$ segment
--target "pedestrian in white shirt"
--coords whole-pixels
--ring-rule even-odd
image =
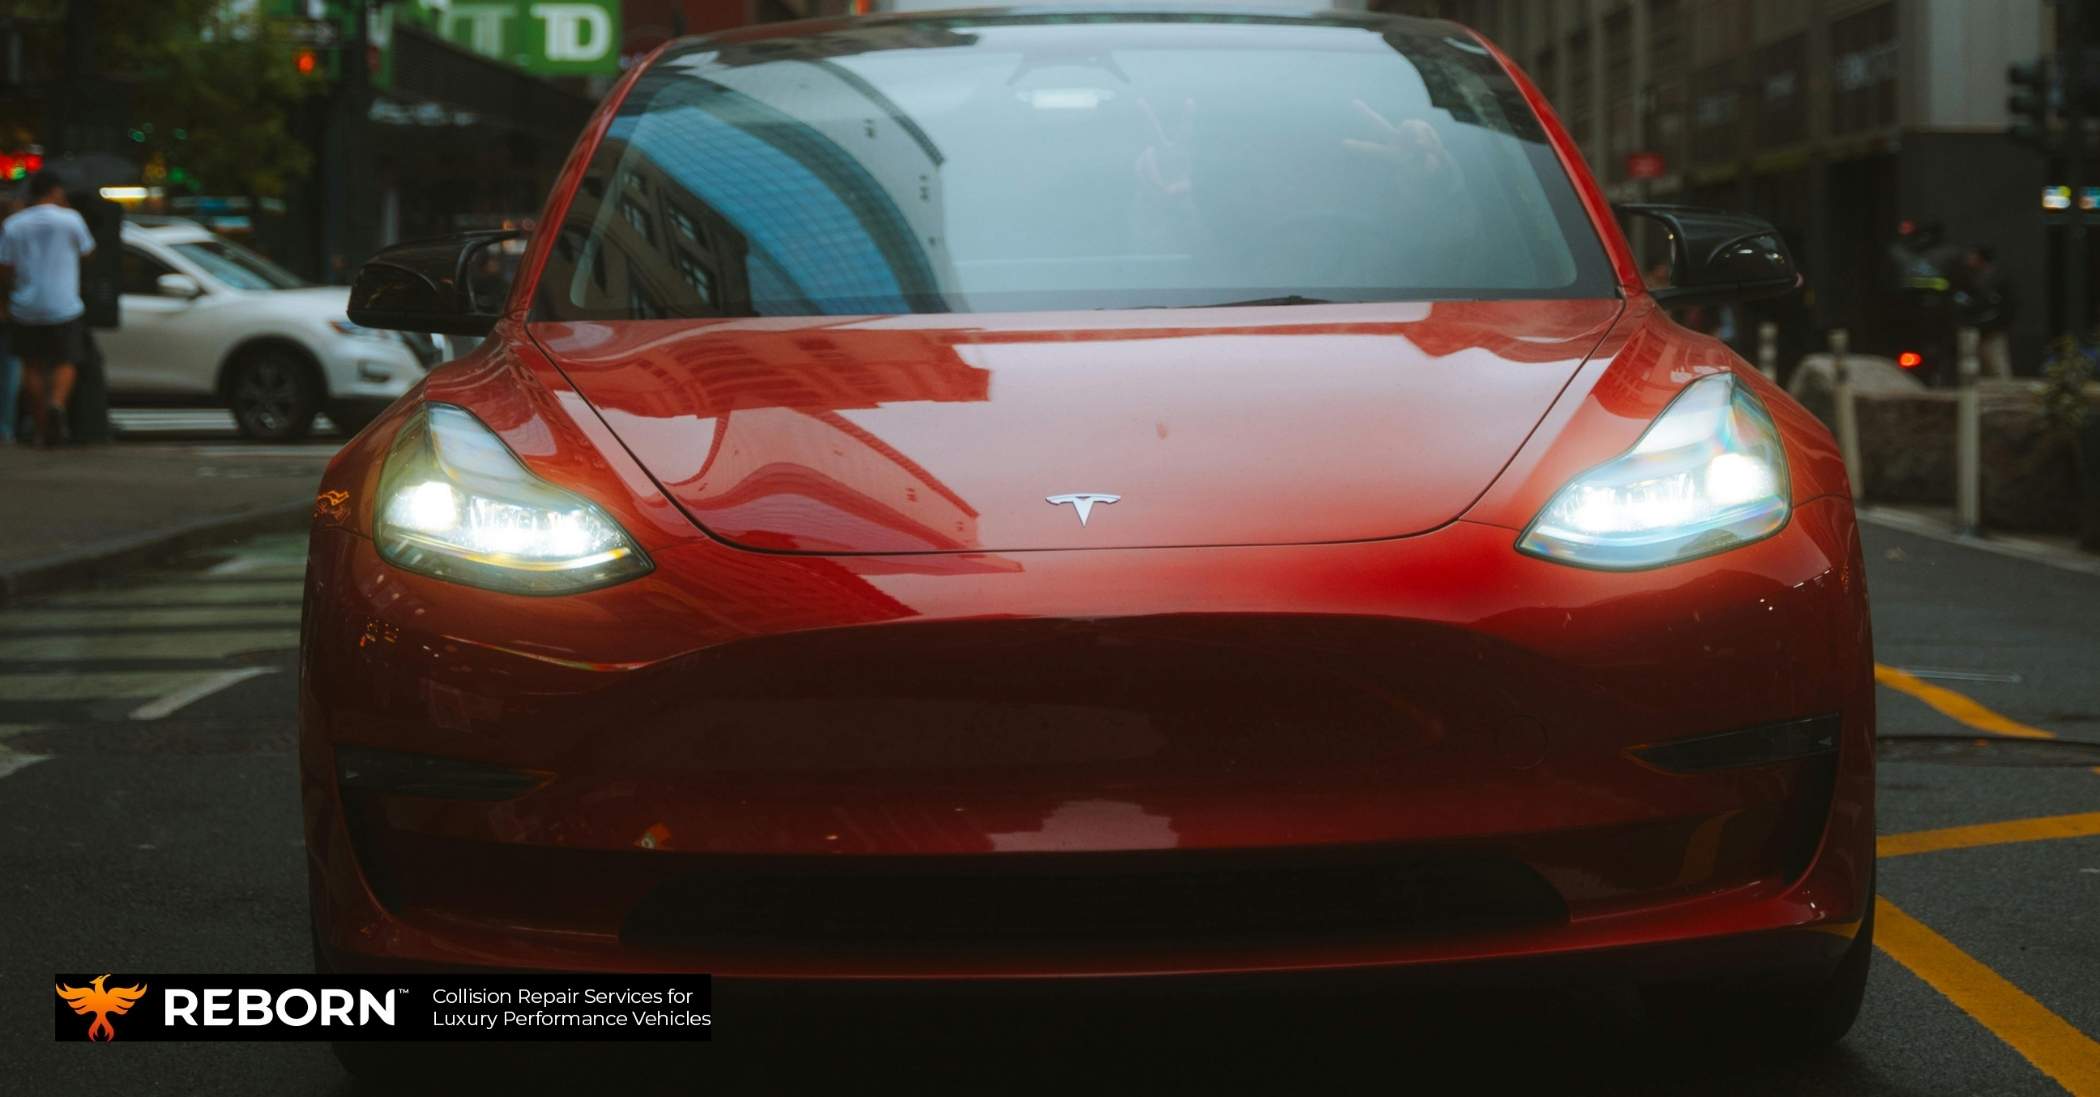
[[[85,309],[79,291],[80,260],[92,252],[95,243],[83,217],[68,206],[63,185],[57,175],[45,171],[30,178],[29,206],[0,224],[0,286],[8,287],[7,306],[12,352],[24,362],[21,393],[27,409],[35,416],[35,440],[45,446],[64,440],[67,430],[66,407],[74,387],[75,365],[83,353],[82,319]]]

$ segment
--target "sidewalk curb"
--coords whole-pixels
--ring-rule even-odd
[[[0,567],[0,607],[60,587],[82,584],[102,572],[156,561],[173,555],[264,532],[293,531],[302,528],[312,511],[311,500],[255,507],[131,535],[92,542],[71,550]]]
[[[1936,518],[1903,508],[1886,505],[1859,504],[1856,509],[1859,519],[1882,527],[1915,534],[1946,543],[1979,550],[1997,555],[2091,575],[2100,575],[2100,556],[2015,536],[1984,536],[1959,532]]]

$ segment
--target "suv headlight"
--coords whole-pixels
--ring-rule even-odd
[[[592,503],[534,477],[495,434],[463,408],[431,403],[398,431],[382,470],[376,507],[375,538],[380,556],[397,566],[441,579],[512,593],[539,595],[571,593],[618,583],[651,571],[652,564],[616,521]]]
[[[1677,396],[1627,453],[1581,474],[1560,490],[1519,538],[1519,551],[1569,564],[1617,571],[1650,568],[1723,551],[1770,536],[1785,524],[1789,510],[1789,475],[1779,433],[1761,403],[1725,373],[1696,380]]]
[[[389,330],[364,327],[354,323],[345,318],[328,320],[329,327],[337,333],[348,337],[380,342],[390,342],[397,341],[397,333]]]

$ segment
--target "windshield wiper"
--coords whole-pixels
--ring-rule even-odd
[[[1324,299],[1293,294],[1289,295],[1243,300],[1189,305],[1147,305],[1134,307],[1148,309],[1167,309],[1176,308],[1207,309],[1241,307],[1291,306],[1343,303]]]

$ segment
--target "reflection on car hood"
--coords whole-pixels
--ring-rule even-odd
[[[1394,303],[1128,312],[541,323],[531,332],[674,500],[712,534],[746,548],[817,553],[898,553],[1345,541],[1405,535],[1435,528],[1461,514],[1505,466],[1617,315],[1620,301],[1596,300]],[[1048,500],[1076,493],[1118,497],[1089,502]]]

